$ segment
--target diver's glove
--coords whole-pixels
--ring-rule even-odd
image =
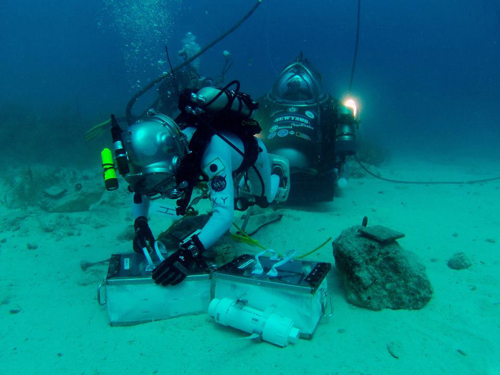
[[[176,285],[183,281],[189,274],[190,268],[196,263],[200,268],[205,269],[207,268],[205,261],[201,259],[201,255],[205,249],[203,245],[200,241],[197,235],[201,230],[198,230],[179,243],[179,250],[177,251],[166,259],[157,267],[153,271],[152,276],[156,284],[160,284],[164,286],[171,285]]]
[[[135,220],[134,225],[135,234],[133,242],[133,248],[135,252],[143,254],[143,248],[145,247],[149,249],[154,249],[155,239],[149,226],[147,218],[142,215]]]

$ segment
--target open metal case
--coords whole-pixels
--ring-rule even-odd
[[[229,298],[261,311],[272,309],[276,313],[293,320],[296,327],[300,329],[300,338],[311,338],[322,316],[332,309],[327,291],[327,275],[331,268],[331,263],[313,262],[295,259],[277,267],[277,275],[273,276],[268,275],[278,261],[268,257],[261,257],[257,261],[255,256],[245,254],[222,266],[213,273],[191,273],[180,285],[164,287],[155,284],[151,277],[153,264],[148,261],[143,254],[129,253],[127,254],[113,254],[110,261],[107,277],[98,288],[98,302],[107,308],[110,325],[115,326],[131,325],[186,315],[207,313],[210,302],[213,298]],[[262,273],[258,275],[252,273],[258,263],[262,268]]]
[[[322,316],[333,309],[327,290],[327,282],[326,277],[331,268],[331,263],[313,262],[296,259],[279,267],[277,276],[267,276],[277,261],[267,257],[261,257],[258,262],[255,257],[244,254],[218,269],[212,276],[214,287],[214,298],[229,298],[242,302],[252,308],[264,311],[270,306],[274,307],[274,312],[281,315],[292,319],[296,327],[300,329],[300,338],[311,338]],[[253,270],[259,261],[263,270],[262,274],[254,274]]]
[[[107,277],[98,288],[98,303],[106,306],[111,326],[130,325],[191,314],[206,313],[211,299],[211,286],[210,273],[195,273],[190,275],[179,285],[166,287],[156,285],[151,276],[152,268],[143,254],[131,253],[127,254],[113,254],[110,260]]]

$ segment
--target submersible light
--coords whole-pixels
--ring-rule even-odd
[[[357,113],[357,105],[354,99],[350,98],[348,99],[346,99],[343,104],[347,107],[353,110],[353,116],[356,117]]]

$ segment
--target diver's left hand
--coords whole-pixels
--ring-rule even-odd
[[[188,275],[190,266],[195,262],[191,252],[187,250],[180,249],[166,259],[158,266],[153,271],[152,276],[156,284],[160,284],[164,286],[171,285],[176,285],[183,281]]]
[[[199,256],[206,250],[198,237],[200,231],[199,229],[185,238],[179,245],[179,250],[166,259],[157,267],[153,271],[152,276],[156,284],[160,284],[164,286],[171,285],[176,285],[183,281],[189,274],[189,270],[196,262],[196,264],[200,270],[206,271],[208,267],[205,261]]]

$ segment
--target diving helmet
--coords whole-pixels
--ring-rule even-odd
[[[123,133],[123,141],[128,154],[130,172],[123,177],[130,185],[130,189],[136,193],[143,194],[151,198],[166,196],[170,198],[176,198],[173,194],[176,190],[176,183],[175,174],[180,165],[182,159],[188,150],[186,137],[175,122],[167,116],[160,114],[152,114],[151,116],[132,125]]]
[[[295,61],[284,69],[278,79],[275,83],[272,90],[269,94],[269,99],[276,102],[285,104],[302,105],[316,104],[326,98],[327,94],[323,90],[321,83],[321,76],[301,54]]]

